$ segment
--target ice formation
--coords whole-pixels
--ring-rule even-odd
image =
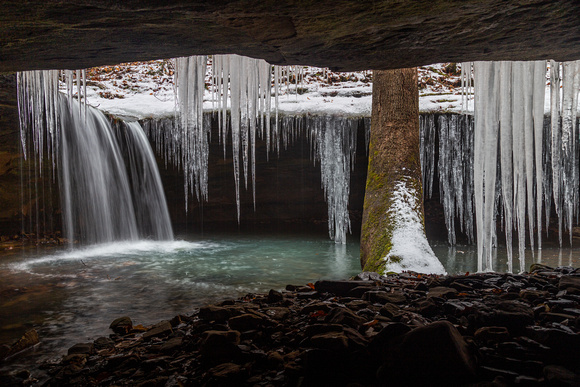
[[[572,238],[571,228],[574,216],[578,216],[579,182],[577,117],[578,95],[580,84],[580,61],[559,63],[550,61],[550,125],[544,125],[544,108],[546,77],[546,61],[529,62],[478,62],[464,65],[467,70],[473,66],[475,97],[474,190],[478,245],[478,270],[493,270],[492,251],[497,244],[496,227],[500,206],[503,210],[502,218],[508,248],[508,270],[512,271],[512,254],[511,250],[512,230],[517,230],[519,251],[519,271],[525,270],[526,221],[529,234],[528,240],[531,248],[541,248],[541,238],[543,219],[548,223],[553,196],[562,243],[562,222]]]
[[[508,270],[525,270],[524,258],[527,237],[530,248],[541,248],[541,234],[545,226],[547,233],[553,203],[558,217],[560,244],[564,230],[571,230],[573,219],[579,214],[578,198],[579,174],[577,115],[580,61],[561,63],[551,61],[549,66],[550,94],[546,96],[546,61],[529,62],[480,62],[463,64],[462,77],[465,104],[473,86],[475,90],[474,115],[433,114],[421,116],[421,160],[425,196],[430,197],[437,176],[450,245],[455,245],[456,219],[471,244],[476,233],[479,253],[478,266],[480,270],[493,270],[493,257],[497,243],[496,226],[502,227],[505,235],[508,259]],[[518,243],[519,266],[513,263],[512,242],[515,230]],[[545,101],[548,97],[550,117],[545,119]],[[476,218],[477,233],[472,230]]]
[[[293,81],[296,94],[304,78],[301,66],[280,67],[272,66],[263,60],[234,55],[214,55],[211,59],[211,88],[214,102],[214,113],[217,117],[219,136],[226,156],[226,144],[230,142],[232,151],[238,222],[240,218],[240,185],[242,181],[246,190],[250,179],[255,204],[255,181],[256,141],[258,137],[265,140],[268,151],[280,151],[281,141],[286,143],[289,132],[281,129],[280,121],[284,121],[278,114],[279,89],[284,85],[287,89]],[[162,123],[167,134],[156,133],[152,134],[167,159],[184,169],[186,192],[196,192],[199,201],[207,200],[207,164],[211,124],[203,119],[203,98],[205,83],[207,57],[200,56],[176,59],[175,74],[176,95],[178,114],[178,124]],[[351,154],[356,146],[356,132],[344,126],[345,120],[328,118],[321,125],[314,124],[313,141],[316,145],[316,156],[322,167],[322,184],[328,204],[329,234],[336,242],[345,243],[350,224],[348,213],[348,203],[350,184],[350,169],[354,159]]]
[[[53,176],[58,176],[63,217],[63,227],[70,243],[77,240],[87,243],[99,243],[117,240],[134,240],[141,237],[151,237],[157,239],[172,239],[171,225],[154,157],[141,128],[137,123],[129,123],[124,142],[127,154],[121,153],[121,143],[108,119],[98,110],[91,108],[81,101],[85,82],[84,71],[64,71],[68,98],[58,92],[59,70],[22,72],[18,74],[18,100],[22,146],[26,158],[35,160],[35,164],[39,169],[46,156],[51,160]],[[130,169],[126,168],[125,155],[129,158]],[[73,98],[75,82],[77,101]]]
[[[349,120],[342,117],[328,116],[320,117],[309,125],[310,129],[313,133],[316,143],[316,157],[320,160],[322,185],[325,193],[328,209],[328,222],[330,238],[339,243],[346,243],[346,235],[350,230],[350,219],[348,209],[348,205],[350,194],[350,172],[354,167],[356,148],[357,127],[353,125],[353,120]]]
[[[417,207],[419,205],[416,201],[417,194],[414,188],[410,187],[407,183],[407,179],[404,178],[396,184],[392,202],[388,211],[390,217],[393,221],[392,248],[385,258],[385,272],[391,272],[414,271],[422,273],[441,274],[446,273],[444,268],[433,252],[426,238],[422,220],[419,215],[420,211]]]
[[[473,117],[469,115],[443,114],[428,114],[420,116],[420,152],[423,180],[423,188],[425,197],[432,197],[435,175],[438,179],[440,201],[443,205],[449,245],[456,245],[456,231],[455,219],[459,219],[459,228],[468,237],[468,243],[474,243],[473,186]],[[438,157],[435,164],[436,153]]]

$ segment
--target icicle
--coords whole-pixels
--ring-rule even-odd
[[[542,225],[543,186],[544,175],[543,166],[543,135],[544,107],[546,80],[546,61],[536,61],[532,63],[533,67],[532,113],[535,151],[534,153],[535,161],[536,187],[536,208],[538,249],[541,249]]]
[[[563,173],[562,177],[563,183],[563,213],[570,239],[570,244],[572,244],[572,227],[575,210],[574,196],[575,189],[572,185],[576,183],[575,174],[575,161],[576,157],[575,152],[575,138],[574,133],[576,117],[576,110],[573,105],[574,101],[574,95],[577,95],[578,90],[574,88],[574,80],[577,69],[576,62],[563,62],[562,90],[562,141]]]
[[[525,260],[525,227],[526,205],[526,186],[525,163],[525,152],[524,123],[523,118],[525,109],[524,106],[523,87],[524,79],[524,62],[512,62],[512,79],[513,101],[512,113],[513,133],[513,146],[514,170],[513,174],[514,178],[514,202],[516,223],[518,232],[519,250],[519,254],[520,266]]]
[[[512,272],[513,268],[512,238],[513,222],[513,171],[512,152],[513,148],[512,119],[512,62],[500,62],[500,158],[502,197],[502,205],[504,212],[506,241],[508,265],[508,271]]]
[[[550,92],[551,136],[552,154],[551,161],[552,171],[553,193],[555,209],[558,217],[558,226],[560,247],[562,246],[563,236],[562,224],[563,214],[563,193],[561,189],[563,176],[562,151],[562,131],[561,122],[560,99],[560,89],[561,85],[560,76],[560,63],[552,60],[550,63]]]
[[[495,197],[497,162],[498,132],[499,121],[497,100],[492,92],[498,89],[499,83],[499,66],[492,62],[475,62],[474,67],[476,87],[480,92],[476,94],[477,100],[475,104],[476,109],[475,150],[474,171],[475,195],[478,236],[478,270],[493,270],[493,240],[495,233]]]

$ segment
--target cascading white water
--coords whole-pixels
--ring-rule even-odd
[[[76,102],[72,98],[72,72],[68,72],[67,87],[69,98],[65,97],[58,92],[58,71],[33,71],[18,74],[18,98],[21,127],[21,138],[25,139],[32,132],[34,153],[25,156],[38,158],[40,164],[45,155],[44,149],[49,149],[48,153],[58,174],[64,227],[69,243],[77,240],[86,243],[100,243],[121,240],[134,240],[144,236],[159,239],[172,239],[172,230],[158,173],[150,147],[144,139],[142,130],[138,124],[129,124],[126,141],[131,167],[129,176],[119,142],[111,125],[103,114],[97,110]],[[82,74],[77,71],[77,89],[80,96]],[[23,150],[28,147],[23,139]]]
[[[151,237],[158,240],[173,240],[173,233],[163,188],[155,157],[143,129],[139,123],[135,121],[125,123],[126,128],[121,128],[118,138],[124,137],[124,145],[122,150],[127,160],[128,172],[135,212],[135,218],[140,237]]]

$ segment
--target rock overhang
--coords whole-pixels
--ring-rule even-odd
[[[580,58],[580,31],[577,27],[580,4],[575,0],[553,1],[537,0],[515,1],[491,0],[483,2],[476,0],[381,0],[364,2],[343,0],[292,1],[270,0],[209,0],[185,1],[135,0],[123,1],[99,0],[79,1],[33,0],[25,2],[10,0],[4,2],[0,22],[0,71],[7,72],[35,69],[62,68],[81,68],[131,61],[203,54],[234,53],[263,59],[278,65],[299,64],[327,67],[342,71],[409,67],[439,62],[475,60],[522,60],[543,59],[570,60]]]

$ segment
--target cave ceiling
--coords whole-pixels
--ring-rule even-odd
[[[83,68],[107,64],[201,54],[233,53],[265,59],[271,63],[281,65],[298,64],[327,67],[342,71],[409,67],[433,63],[482,60],[580,59],[580,2],[576,0],[552,1],[459,0],[455,1],[394,0],[358,1],[324,0],[200,0],[196,1],[122,0],[73,0],[67,1],[45,0],[10,0],[1,2],[0,25],[0,73],[22,70],[58,68]]]

